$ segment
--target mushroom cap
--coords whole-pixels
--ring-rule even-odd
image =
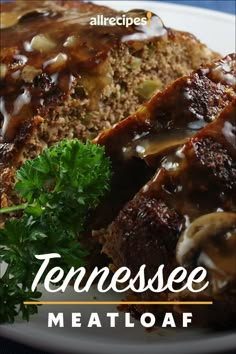
[[[183,266],[192,268],[194,265],[203,266],[207,269],[210,282],[211,290],[215,293],[219,292],[229,284],[233,284],[236,280],[236,214],[229,212],[214,212],[200,217],[193,221],[189,226],[181,235],[176,248],[176,258],[178,263]]]

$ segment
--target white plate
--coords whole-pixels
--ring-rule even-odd
[[[112,7],[118,10],[123,10],[127,11],[136,8],[144,9],[152,11],[161,17],[167,27],[173,27],[174,29],[181,30],[193,33],[198,38],[212,49],[224,55],[234,52],[236,48],[235,43],[235,24],[236,26],[235,16],[216,11],[208,10],[195,7],[179,5],[154,1],[111,1],[92,1],[98,4]]]
[[[13,325],[0,326],[1,335],[39,348],[65,354],[70,353],[93,354],[127,354],[186,353],[215,353],[236,348],[236,333],[211,333],[201,330],[176,330],[169,331],[159,330],[148,333],[137,323],[135,328],[125,328],[122,319],[123,313],[116,328],[109,328],[106,318],[106,312],[118,312],[114,306],[105,307],[93,306],[67,306],[66,308],[61,306],[49,307],[45,305],[41,307],[38,315],[33,317],[29,323],[23,323],[19,320]],[[142,1],[97,1],[97,3],[110,6],[122,10],[128,10],[134,8],[143,8],[157,13],[164,21],[167,26],[193,33],[203,42],[213,49],[225,55],[235,51],[235,20],[234,16],[213,11],[209,11],[186,6],[182,6],[165,3]],[[100,300],[120,300],[116,294],[107,294],[103,297],[94,290],[88,295],[78,296],[69,288],[66,294],[60,294],[57,298],[53,297],[51,300],[75,300],[93,300],[95,295]],[[68,315],[64,328],[47,329],[47,312],[63,312]],[[90,312],[99,312],[104,327],[95,329],[85,327]],[[70,312],[82,312],[83,328],[71,328],[69,324],[69,316]],[[44,300],[50,300],[49,295],[44,293]]]

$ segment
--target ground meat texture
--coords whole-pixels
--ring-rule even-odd
[[[194,135],[199,131],[203,131],[202,127],[208,127],[208,122],[214,122],[216,117],[235,99],[235,87],[224,82],[224,67],[231,68],[230,75],[234,78],[235,55],[233,54],[193,72],[188,76],[178,79],[161,92],[155,95],[136,112],[112,128],[101,133],[94,141],[99,144],[104,146],[106,153],[112,160],[113,174],[111,189],[108,198],[104,200],[96,215],[95,229],[104,228],[116,217],[122,208],[154,175],[161,162],[168,154],[168,150],[178,149],[178,144],[183,145],[183,138],[187,142],[189,136]],[[209,186],[208,179],[209,174],[207,168],[205,173],[199,174],[199,164],[194,152],[193,145],[189,146],[190,142],[194,144],[202,137],[198,135],[195,140],[189,140],[186,156],[189,156],[188,164],[194,165],[192,171],[194,183],[191,188],[194,193],[194,184],[197,189],[195,194],[196,200],[205,198],[205,184]],[[165,188],[170,192],[180,185],[191,183],[191,178],[180,175],[180,181],[176,179],[173,185],[173,178],[165,179]],[[180,163],[182,156],[173,152],[168,164]],[[211,135],[216,131],[216,139],[220,139],[218,132],[224,129],[223,120],[221,126],[212,130]],[[233,156],[233,149],[228,143],[227,148],[229,156]],[[233,110],[231,112],[232,125],[235,119]],[[219,72],[217,78],[213,75],[215,71]],[[200,194],[200,183],[204,187]],[[101,238],[104,230],[97,236]],[[171,148],[172,136],[174,144]],[[217,140],[217,144],[225,143]],[[194,177],[198,173],[198,180]],[[208,134],[203,140],[208,139]],[[137,150],[141,148],[141,153]]]
[[[204,140],[199,140],[193,144],[193,148],[196,156],[201,166],[206,168],[213,176],[213,178],[217,180],[218,185],[225,185],[226,188],[231,190],[236,188],[236,163],[225,148],[220,144],[209,138]]]
[[[146,83],[153,85],[153,94],[165,88],[170,82],[203,64],[209,63],[219,56],[197,40],[193,35],[165,28],[165,35],[137,42],[122,42],[125,29],[116,27],[102,28],[93,28],[80,25],[80,14],[84,20],[86,12],[96,15],[101,12],[112,17],[117,11],[78,1],[38,2],[38,7],[49,8],[48,15],[40,16],[34,8],[36,3],[22,0],[17,3],[19,11],[32,8],[32,17],[23,20],[20,15],[15,27],[5,28],[1,34],[2,44],[1,63],[0,94],[3,98],[4,107],[0,115],[1,125],[0,150],[0,174],[5,175],[19,168],[25,160],[38,156],[44,148],[52,145],[65,138],[91,139],[101,131],[110,127],[136,110],[146,97],[145,88]],[[33,33],[44,35],[46,27],[47,32],[42,45],[57,45],[50,52],[38,51],[27,51],[25,43],[31,44]],[[0,194],[3,201],[2,206],[11,205],[15,200],[12,189],[15,178],[11,179],[12,187],[5,188],[6,185],[0,176]],[[78,14],[78,22],[67,25],[67,21],[71,11]],[[84,40],[83,44],[70,37],[70,31],[76,33],[77,29]],[[18,97],[24,100],[24,106],[19,105],[19,112],[12,118],[14,111],[14,102],[19,102]],[[76,51],[64,45],[66,39],[75,40]],[[11,12],[14,4],[4,2],[2,11]],[[57,19],[62,20],[66,30],[58,31]],[[49,62],[53,58],[57,58],[56,65]],[[52,43],[47,41],[48,36],[52,39]],[[128,34],[137,30],[129,29]],[[5,130],[8,120],[10,124]],[[49,15],[55,12],[56,16]]]
[[[167,265],[166,273],[173,265],[170,259],[175,263],[174,256],[174,252],[179,233],[182,227],[183,221],[183,217],[179,216],[173,209],[168,208],[164,202],[148,196],[141,195],[134,199],[125,206],[109,229],[109,233],[106,244],[103,251],[107,253],[112,258],[115,268],[126,266],[130,269],[133,276],[136,274],[141,265],[146,264],[147,270],[147,277],[152,277],[155,273],[159,265],[163,264]]]
[[[122,266],[130,267],[133,277],[142,264],[146,264],[148,277],[152,277],[159,265],[164,264],[166,269],[165,278],[178,265],[176,258],[176,247],[181,233],[193,222],[201,216],[213,213],[219,210],[232,213],[236,213],[235,184],[235,161],[236,157],[235,134],[235,117],[236,101],[232,97],[232,102],[228,104],[212,122],[208,124],[192,137],[187,139],[186,143],[179,147],[172,147],[164,153],[166,157],[174,158],[177,163],[175,168],[169,168],[160,158],[156,173],[121,210],[113,222],[103,234],[103,250],[112,260],[114,270]],[[128,308],[136,318],[143,313],[149,311],[159,316],[165,311],[174,311],[177,316],[185,311],[193,312],[194,325],[220,328],[234,325],[235,309],[234,303],[235,289],[235,279],[233,278],[218,292],[212,291],[211,287],[205,291],[195,294],[185,291],[175,294],[168,292],[157,294],[148,291],[144,293],[127,293],[126,300],[134,301],[213,301],[213,305],[207,307],[191,308],[187,306],[165,306],[160,308],[156,306],[147,305],[143,306],[137,305]],[[188,270],[192,269],[198,263],[194,258]],[[152,142],[156,134],[149,129],[150,139]],[[114,136],[120,132],[117,126],[113,132]],[[136,124],[137,117],[133,117],[133,123]],[[214,234],[214,223],[212,223],[212,231]],[[220,240],[227,240],[228,235]],[[148,126],[146,119],[144,129]],[[109,150],[114,152],[108,144]]]

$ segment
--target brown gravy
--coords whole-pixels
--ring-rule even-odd
[[[80,79],[85,84],[96,86],[99,94],[109,80],[106,59],[111,49],[124,41],[135,50],[137,44],[142,47],[142,42],[165,35],[167,31],[159,18],[153,15],[149,26],[104,26],[100,25],[92,26],[90,22],[91,18],[97,16],[116,17],[120,16],[145,17],[147,12],[139,10],[133,10],[128,13],[118,12],[105,7],[97,7],[91,4],[79,2],[46,1],[37,0],[33,1],[20,0],[12,3],[1,3],[1,30],[0,99],[0,141],[5,142],[13,141],[21,125],[26,121],[30,121],[34,115],[45,114],[45,110],[49,109],[57,105],[60,100],[64,99],[72,86],[75,78]],[[95,100],[96,92],[92,91],[91,95]],[[91,109],[95,108],[93,103]]]

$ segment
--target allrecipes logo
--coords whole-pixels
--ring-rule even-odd
[[[147,12],[146,17],[141,17],[143,18],[137,17],[129,17],[125,14],[115,17],[107,17],[103,15],[97,15],[96,17],[92,17],[90,20],[90,25],[95,26],[123,26],[128,27],[134,25],[138,26],[141,25],[146,25],[150,26],[152,14],[151,12]]]

